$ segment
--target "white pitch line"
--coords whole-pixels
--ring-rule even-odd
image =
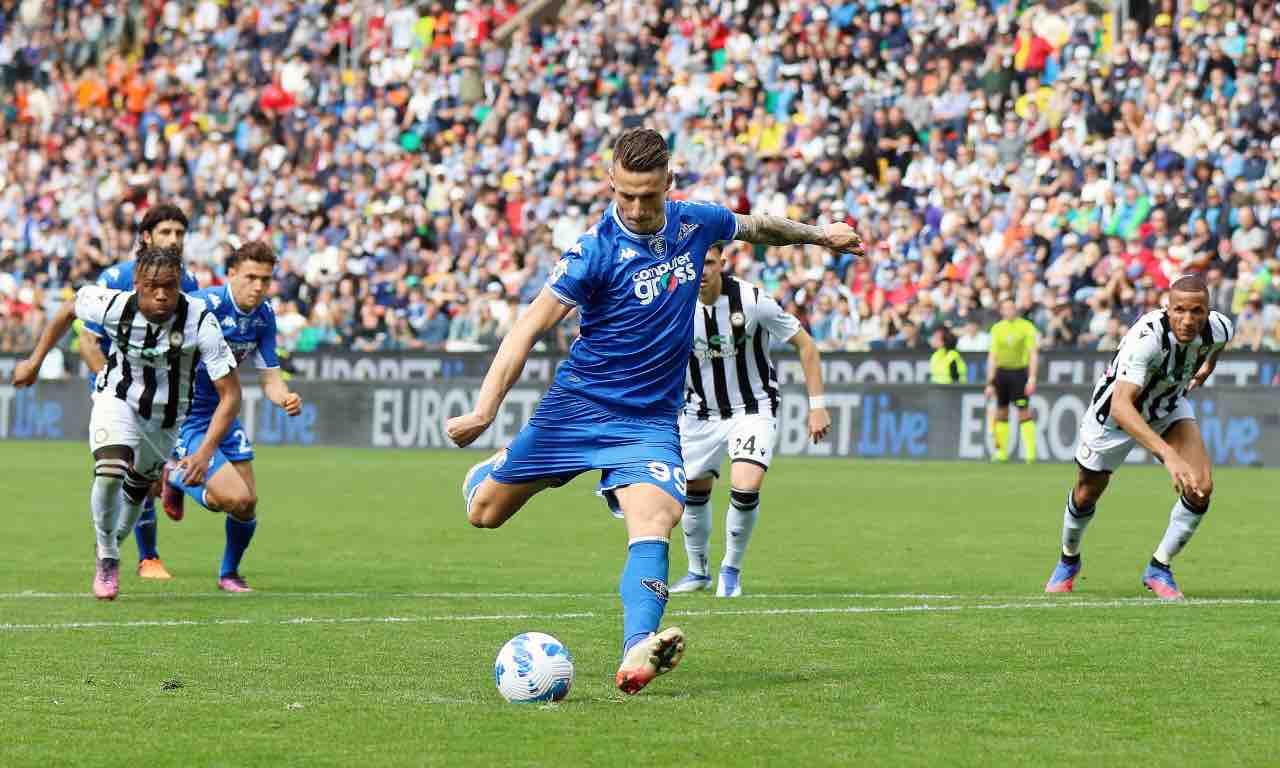
[[[1206,598],[1174,603],[1149,598],[1141,601],[1122,599],[1095,601],[1072,599],[1049,602],[1043,601],[964,605],[850,606],[805,608],[673,610],[665,614],[672,617],[699,617],[918,613],[954,613],[978,610],[999,610],[1003,611],[1065,609],[1159,608],[1173,610],[1211,607],[1280,606],[1280,599],[1252,598]],[[0,624],[0,632],[167,627],[194,627],[236,625],[282,626],[362,624],[412,624],[440,622],[527,621],[548,621],[598,618],[615,615],[612,613],[573,612],[569,613],[544,613],[413,616],[354,617],[298,617],[274,620],[242,619],[192,619],[76,622],[28,624]]]

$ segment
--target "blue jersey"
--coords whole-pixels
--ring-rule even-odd
[[[258,369],[279,368],[279,362],[276,352],[276,319],[269,303],[265,301],[256,309],[248,313],[242,312],[233,301],[229,284],[197,291],[194,295],[204,301],[217,321],[239,366],[253,354]],[[209,420],[216,409],[219,397],[207,372],[202,363],[197,369],[191,408],[188,423],[200,423]]]
[[[97,286],[115,290],[134,291],[134,277],[136,266],[136,261],[125,261],[117,264],[103,271],[97,282]],[[104,354],[109,354],[111,342],[104,330],[98,323],[85,322],[84,327],[98,337],[100,346]],[[183,293],[194,293],[198,291],[199,287],[195,277],[189,270],[184,269],[180,281],[180,288]]]
[[[706,253],[715,242],[733,240],[738,230],[733,212],[720,205],[670,201],[666,203],[666,225],[660,233],[641,235],[628,231],[613,207],[567,251],[548,278],[547,287],[562,303],[579,309],[580,333],[556,376],[555,385],[623,416],[676,416],[683,403],[683,388],[692,345],[694,315]]]

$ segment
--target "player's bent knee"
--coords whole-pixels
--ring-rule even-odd
[[[256,494],[249,492],[250,493],[235,496],[226,506],[227,513],[239,520],[248,522],[256,517],[256,509],[257,499]]]
[[[508,519],[509,515],[503,514],[498,505],[486,500],[474,499],[468,513],[468,521],[474,527],[484,529],[495,529],[499,527]]]

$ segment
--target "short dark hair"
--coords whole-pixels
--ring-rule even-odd
[[[1191,273],[1180,276],[1171,286],[1171,291],[1185,292],[1189,293],[1202,292],[1207,295],[1209,291],[1207,284],[1203,276],[1197,273]]]
[[[656,130],[645,128],[633,128],[624,132],[613,144],[613,162],[618,164],[622,169],[632,172],[642,173],[667,168],[670,156],[666,140]]]
[[[181,249],[177,246],[157,247],[144,246],[139,252],[136,258],[135,278],[141,278],[146,272],[154,270],[159,271],[169,269],[176,269],[181,276],[184,266]]]
[[[161,223],[165,221],[175,221],[183,225],[184,230],[189,228],[188,219],[183,211],[174,204],[162,204],[150,208],[144,216],[138,227],[138,234],[150,233]]]
[[[226,268],[231,269],[246,261],[253,261],[266,264],[274,268],[277,262],[277,258],[273,249],[265,243],[260,241],[251,241],[233,250],[226,260]]]

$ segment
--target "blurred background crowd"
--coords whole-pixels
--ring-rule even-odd
[[[1193,270],[1206,274],[1215,307],[1236,319],[1236,348],[1280,350],[1280,56],[1280,15],[1273,3],[1160,0],[1128,6],[987,1],[645,0],[555,4],[529,21],[514,2],[259,0],[9,0],[0,11],[0,351],[26,350],[51,308],[106,266],[131,256],[137,222],[150,205],[175,200],[192,218],[185,253],[202,286],[219,282],[229,239],[266,239],[281,254],[275,297],[282,344],[289,350],[477,349],[494,346],[541,287],[556,260],[608,205],[609,142],[626,127],[649,124],[669,137],[677,179],[673,195],[812,222],[850,221],[869,244],[865,259],[807,248],[727,247],[732,271],[767,288],[828,350],[926,349],[933,329],[950,326],[961,350],[985,350],[1000,295],[1011,294],[1050,348],[1113,350],[1134,318],[1158,305],[1172,278]],[[571,322],[549,345],[562,350],[574,333]]]

